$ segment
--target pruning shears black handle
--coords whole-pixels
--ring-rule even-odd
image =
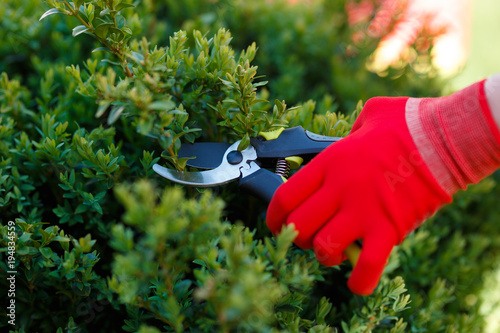
[[[258,136],[251,139],[251,144],[256,148],[258,159],[269,159],[284,158],[292,156],[300,156],[306,161],[311,159],[330,145],[342,139],[341,137],[332,137],[319,135],[308,131],[299,126],[286,129],[281,128],[272,132],[262,133]]]
[[[239,185],[242,190],[269,203],[278,187],[284,183],[284,179],[279,175],[266,169],[260,169],[255,172],[251,174],[246,177],[242,177],[239,181]]]

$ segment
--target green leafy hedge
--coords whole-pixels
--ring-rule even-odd
[[[1,326],[20,332],[177,331],[405,332],[474,332],[485,327],[480,308],[484,274],[492,270],[499,256],[500,243],[497,174],[455,197],[455,203],[443,209],[395,250],[377,291],[370,297],[353,296],[344,285],[350,268],[348,264],[330,268],[319,265],[312,253],[291,245],[296,232],[288,227],[276,239],[265,229],[265,205],[230,184],[212,191],[181,188],[156,175],[151,168],[155,162],[183,169],[187,160],[176,157],[182,142],[242,140],[242,149],[257,132],[277,127],[301,125],[320,134],[346,136],[362,105],[359,101],[375,95],[399,95],[430,96],[438,93],[438,83],[409,64],[380,77],[365,70],[364,63],[377,42],[368,40],[353,54],[345,51],[352,44],[342,1],[312,1],[310,5],[291,6],[282,1],[148,1],[133,3],[121,0],[22,2],[7,0],[0,3],[0,71],[0,157],[1,285],[8,290],[9,241],[15,240],[16,302],[16,326],[2,320]],[[10,232],[9,221],[15,221],[15,238]]]

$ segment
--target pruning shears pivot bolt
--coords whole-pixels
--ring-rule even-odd
[[[232,165],[236,165],[242,162],[243,158],[243,156],[241,152],[237,150],[236,150],[228,153],[227,157],[227,161]]]

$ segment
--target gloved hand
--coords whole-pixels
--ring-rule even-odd
[[[349,279],[348,286],[355,293],[363,295],[371,294],[376,286],[393,247],[403,241],[405,237],[444,204],[451,203],[453,192],[490,174],[500,166],[500,134],[491,114],[485,97],[483,81],[447,97],[418,99],[405,97],[399,98],[378,97],[368,100],[348,136],[328,148],[299,171],[277,190],[268,208],[267,225],[274,234],[278,233],[284,224],[293,223],[298,233],[295,243],[305,249],[314,248],[317,259],[325,265],[338,265],[347,258],[343,253],[347,246],[358,239],[362,239],[362,251]]]

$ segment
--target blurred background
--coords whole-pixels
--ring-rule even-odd
[[[493,0],[477,0],[473,1],[471,13],[472,19],[470,45],[466,62],[464,68],[456,76],[452,78],[450,84],[446,87],[450,90],[456,90],[492,74],[500,71],[500,43],[496,43],[497,39],[497,33],[500,32],[500,2]]]
[[[259,50],[253,63],[258,66],[258,74],[269,83],[259,91],[259,96],[267,100],[285,100],[289,107],[300,106],[312,115],[295,121],[306,127],[311,121],[313,113],[342,112],[350,115],[358,104],[374,96],[401,96],[430,97],[448,94],[500,71],[500,45],[495,43],[500,29],[500,2],[496,0],[145,0],[134,0],[135,8],[122,10],[135,39],[147,38],[151,46],[166,46],[174,32],[183,28],[191,38],[194,28],[211,37],[221,26],[229,29],[232,35],[231,46],[237,53],[255,42]],[[457,194],[455,202],[429,221],[405,242],[394,256],[388,269],[391,276],[403,275],[412,300],[411,309],[403,313],[413,331],[444,332],[443,327],[469,327],[458,331],[481,331],[498,332],[500,328],[500,272],[498,261],[500,250],[499,173],[469,191]],[[77,64],[84,71],[87,59],[110,60],[110,54],[91,51],[100,45],[86,34],[72,37],[72,28],[79,24],[73,18],[57,14],[39,22],[40,17],[49,7],[39,0],[1,0],[0,5],[0,71],[20,81],[23,86],[10,88],[14,92],[11,97],[0,88],[0,107],[4,101],[15,104],[19,95],[27,101],[25,111],[41,112],[44,105],[49,109],[60,107],[59,119],[73,119],[75,114],[87,114],[96,108],[96,102],[76,93],[66,100],[67,92],[78,87],[65,67]],[[346,289],[343,294],[331,271],[317,291],[318,298],[330,290],[335,305],[355,301]],[[353,303],[350,308],[338,307],[337,321],[348,321],[358,305]],[[80,125],[95,124],[93,112],[89,118],[78,119]],[[100,61],[98,71],[110,64]],[[439,290],[437,281],[446,281]],[[10,110],[0,108],[0,114]]]

